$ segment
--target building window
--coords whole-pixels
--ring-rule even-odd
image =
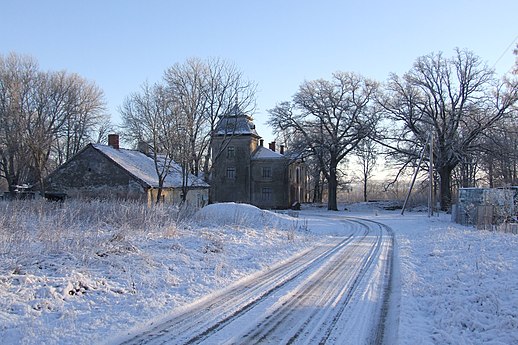
[[[298,166],[296,169],[296,183],[299,184],[300,184],[300,169]]]
[[[226,173],[226,177],[229,179],[235,179],[236,175],[236,169],[233,167],[228,167]]]
[[[265,201],[271,201],[272,199],[272,188],[268,187],[264,187],[263,189],[262,187],[262,200]]]
[[[235,147],[233,146],[229,146],[227,149],[227,158],[234,158],[235,156]]]
[[[262,177],[265,178],[271,178],[272,176],[272,171],[271,167],[262,167]]]

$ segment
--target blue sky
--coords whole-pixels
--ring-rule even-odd
[[[496,69],[498,76],[507,73],[514,63],[513,47],[505,51],[518,37],[518,0],[446,0],[426,1],[378,0],[262,1],[199,0],[181,1],[105,1],[11,1],[3,0],[0,13],[0,54],[6,54],[12,51],[33,56],[44,70],[69,70],[93,81],[104,90],[110,113],[115,123],[119,121],[117,109],[127,95],[137,90],[144,81],[154,82],[160,79],[165,69],[190,57],[220,57],[236,64],[245,77],[258,83],[257,110],[254,116],[260,134],[268,141],[274,137],[265,125],[267,113],[276,103],[290,99],[304,80],[330,77],[333,71],[353,71],[383,82],[391,72],[401,74],[409,70],[417,57],[439,50],[450,56],[455,47],[470,49]]]

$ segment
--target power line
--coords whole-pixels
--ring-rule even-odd
[[[508,51],[515,43],[518,39],[518,34],[507,47],[504,51],[496,61],[493,66],[493,70],[498,63],[505,55]]]

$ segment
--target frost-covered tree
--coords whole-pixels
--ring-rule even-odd
[[[355,151],[357,159],[356,161],[360,168],[360,180],[362,184],[363,190],[363,199],[365,202],[368,201],[368,190],[369,182],[373,174],[376,164],[378,156],[376,145],[375,141],[368,139],[364,139],[358,146]]]
[[[168,93],[162,85],[158,84],[151,85],[144,83],[139,92],[133,93],[127,97],[119,110],[123,121],[122,127],[129,138],[134,141],[140,144],[149,145],[150,150],[148,153],[153,159],[158,180],[158,186],[156,204],[162,200],[162,193],[164,182],[171,171],[175,161],[182,152],[182,145],[184,138],[179,136],[183,133],[183,124],[178,122],[179,117],[175,115],[176,108],[174,104],[170,99]]]
[[[451,202],[452,171],[468,156],[479,150],[480,139],[482,135],[502,121],[510,117],[518,97],[518,84],[509,80],[499,81],[495,78],[494,71],[486,65],[473,52],[456,49],[452,58],[445,58],[442,53],[434,53],[418,58],[411,69],[401,77],[393,74],[389,79],[380,103],[384,108],[386,116],[392,120],[391,127],[385,142],[392,150],[392,158],[397,159],[405,166],[416,161],[429,135],[433,133],[435,168],[440,178],[440,201],[442,210],[447,210]]]
[[[202,172],[206,179],[209,175],[211,157],[210,152],[212,134],[220,117],[228,112],[236,103],[242,111],[251,112],[255,106],[255,100],[256,86],[253,82],[246,80],[236,66],[222,59],[211,59],[203,60],[195,58],[191,58],[182,63],[178,63],[167,69],[164,74],[164,81],[170,96],[178,107],[177,115],[183,118],[187,136],[187,142],[186,151],[188,168],[193,174],[198,175]]]
[[[210,163],[210,140],[220,116],[228,112],[231,107],[238,103],[241,109],[251,111],[255,103],[255,84],[245,80],[235,66],[223,60],[215,59],[204,60],[192,58],[182,63],[175,64],[164,72],[163,80],[151,86],[144,84],[140,92],[130,95],[120,109],[124,123],[123,127],[128,138],[135,146],[140,141],[148,142],[157,152],[161,152],[181,166],[183,181],[183,197],[185,201],[188,190],[187,174],[204,175],[205,180],[209,177]],[[160,180],[165,178],[166,168],[172,164],[167,160],[166,165],[156,170]]]
[[[339,172],[338,168],[349,153],[355,149],[360,142],[374,132],[377,123],[378,117],[373,105],[373,100],[378,89],[377,83],[355,73],[335,72],[331,80],[317,80],[304,82],[294,96],[291,102],[282,102],[269,111],[269,123],[277,132],[288,131],[301,138],[313,157],[317,160],[320,170],[323,174],[328,184],[328,210],[337,210],[337,193]]]
[[[12,194],[18,184],[37,184],[44,191],[44,178],[50,168],[61,162],[55,150],[60,142],[71,142],[65,135],[65,127],[70,126],[69,132],[77,137],[83,139],[105,114],[105,105],[103,93],[94,83],[88,81],[77,75],[63,71],[57,72],[40,72],[36,59],[12,53],[5,57],[0,55],[0,176],[5,178]],[[75,153],[79,148],[77,146],[68,153]],[[78,140],[77,145],[83,144],[84,140]]]
[[[481,150],[478,159],[480,163],[480,170],[485,173],[487,184],[491,187],[503,187],[513,185],[518,185],[518,117],[513,120],[506,122],[491,130],[483,137],[481,144]]]

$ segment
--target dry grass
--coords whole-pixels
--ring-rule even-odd
[[[176,237],[179,222],[185,220],[185,212],[172,205],[159,205],[151,207],[138,203],[126,202],[90,201],[68,201],[64,203],[55,203],[43,201],[21,201],[0,202],[0,257],[4,257],[16,267],[22,262],[26,264],[31,258],[36,257],[67,254],[80,261],[87,260],[94,255],[98,256],[107,251],[132,250],[132,242],[140,239],[154,237]]]

